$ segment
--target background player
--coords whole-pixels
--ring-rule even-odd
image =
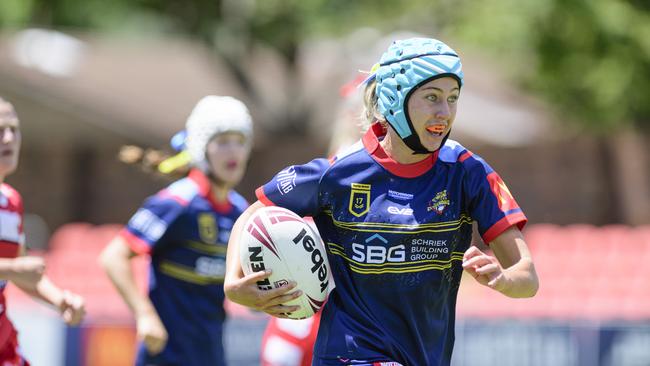
[[[188,176],[176,182],[149,198],[130,220],[125,229],[106,247],[101,256],[101,262],[112,281],[135,315],[138,339],[142,340],[135,365],[179,365],[188,366],[221,365],[225,364],[222,338],[223,324],[225,319],[223,285],[225,266],[226,245],[234,222],[247,206],[245,199],[231,189],[242,180],[252,144],[252,122],[248,110],[242,102],[230,97],[207,96],[199,101],[187,120],[185,146],[193,167]],[[151,262],[148,298],[138,292],[129,261],[136,254],[150,254]]]
[[[310,366],[313,356],[313,347],[317,335],[321,313],[320,311],[313,316],[309,318],[297,320],[271,317],[263,335],[260,358],[262,366]]]
[[[530,254],[520,230],[527,220],[498,174],[484,161],[456,142],[448,139],[454,120],[463,77],[460,60],[456,52],[440,41],[423,37],[394,42],[384,54],[369,80],[365,101],[368,116],[376,121],[358,143],[331,161],[318,159],[304,165],[292,166],[256,191],[258,199],[240,218],[233,230],[229,250],[225,292],[232,301],[279,316],[298,307],[281,305],[299,294],[293,283],[284,288],[265,291],[258,290],[255,282],[269,275],[262,272],[243,277],[238,258],[238,235],[246,218],[265,205],[279,205],[304,216],[313,216],[326,246],[336,286],[323,310],[313,361],[313,365],[449,365],[453,348],[456,297],[463,268],[480,283],[511,297],[531,297],[537,292],[538,282]],[[472,221],[476,221],[481,235],[494,252],[495,257],[471,246]],[[278,182],[290,172],[294,173],[292,190],[280,191]]]
[[[44,260],[39,257],[25,256],[25,236],[23,230],[23,205],[21,195],[3,180],[16,170],[18,163],[21,141],[20,122],[12,104],[0,97],[0,229],[0,288],[0,365],[7,366],[30,365],[19,352],[17,333],[6,313],[7,305],[5,299],[4,290],[9,280],[23,291],[35,298],[41,300],[58,308],[65,322],[70,325],[76,325],[80,323],[85,313],[84,300],[79,296],[66,290],[62,290],[55,286],[44,274],[45,266]]]

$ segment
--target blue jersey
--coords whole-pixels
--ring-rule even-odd
[[[357,144],[332,160],[316,159],[304,165],[291,166],[281,171],[268,183],[257,190],[258,199],[266,204],[282,206],[304,216],[313,216],[325,244],[336,285],[324,309],[314,353],[314,365],[341,365],[385,361],[392,361],[407,365],[449,365],[454,341],[455,303],[462,272],[462,257],[470,245],[473,221],[477,222],[479,231],[487,244],[514,224],[523,228],[526,218],[501,179],[486,162],[451,139],[436,153],[419,163],[403,165],[392,160],[378,142],[384,132],[376,123]]]
[[[225,365],[222,338],[222,329],[225,318],[223,285],[227,244],[233,224],[247,206],[245,199],[232,190],[227,202],[215,202],[211,197],[209,179],[198,170],[192,170],[188,177],[177,181],[148,199],[129,221],[122,234],[136,253],[150,253],[151,261],[149,277],[149,296],[169,335],[167,346],[159,355],[150,356],[141,344],[139,348],[136,365],[181,365],[186,366]]]

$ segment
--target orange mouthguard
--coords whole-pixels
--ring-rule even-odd
[[[430,132],[435,133],[439,133],[437,134],[444,132],[445,128],[445,126],[443,125],[433,125],[425,128]]]

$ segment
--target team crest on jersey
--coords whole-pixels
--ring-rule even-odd
[[[440,215],[443,213],[450,204],[450,200],[448,198],[446,189],[442,191],[438,192],[430,202],[427,208],[427,212],[433,211]]]
[[[218,232],[216,220],[214,216],[210,213],[201,213],[198,217],[198,223],[199,235],[202,241],[206,243],[216,243],[217,236]]]
[[[349,210],[354,216],[359,217],[365,214],[369,211],[370,201],[370,195],[371,185],[367,184],[356,183],[352,183],[351,188],[349,206]]]

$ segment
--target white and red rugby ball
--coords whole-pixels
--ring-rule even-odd
[[[240,247],[240,260],[243,271],[246,275],[268,269],[273,271],[270,277],[257,283],[258,287],[262,290],[269,290],[286,284],[293,279],[297,284],[295,290],[302,290],[302,296],[282,305],[300,305],[300,310],[285,315],[293,319],[301,319],[310,317],[316,313],[324,304],[330,291],[334,287],[326,251],[320,237],[315,228],[298,215],[291,211],[280,207],[269,206],[258,209],[247,221],[241,236]]]

